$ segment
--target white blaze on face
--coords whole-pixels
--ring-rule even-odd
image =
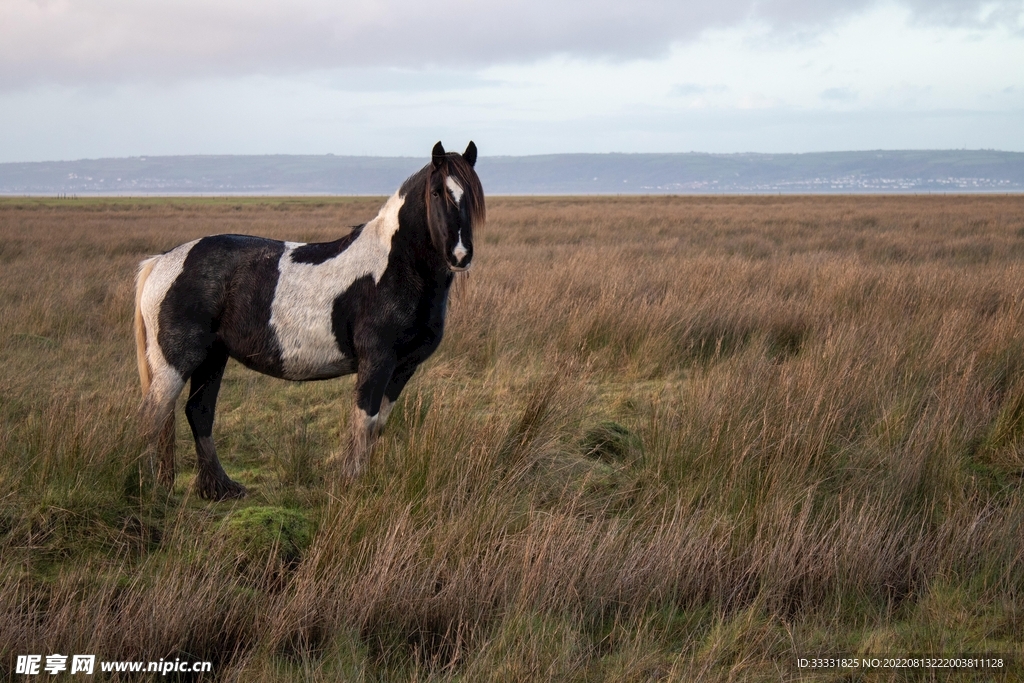
[[[460,184],[451,176],[448,176],[445,183],[455,201],[456,205],[460,204],[464,191]],[[453,250],[453,255],[456,259],[456,263],[460,263],[468,252],[462,242],[460,228],[459,235],[457,244]]]
[[[445,182],[455,201],[456,205],[460,204],[464,191],[460,184],[451,176],[448,176]]]
[[[460,230],[459,240],[457,244],[453,250],[453,254],[456,260],[457,264],[461,262],[468,252],[468,251],[463,244],[461,238],[461,232]]]
[[[378,283],[387,267],[392,238],[398,228],[398,214],[405,198],[396,193],[387,202],[376,217],[365,225],[359,236],[342,253],[319,264],[296,263],[290,258],[294,249],[301,245],[288,243],[279,265],[280,273],[272,307],[270,322],[281,348],[284,376],[290,379],[307,379],[327,376],[345,370],[352,360],[343,355],[338,347],[332,324],[333,301],[343,293],[359,278],[369,274]]]

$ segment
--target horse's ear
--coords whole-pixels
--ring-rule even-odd
[[[433,148],[432,153],[432,161],[435,168],[439,168],[443,161],[446,153],[440,140],[438,141]]]
[[[471,167],[475,166],[475,163],[477,159],[477,148],[474,142],[470,141],[463,155],[464,159],[468,162]]]

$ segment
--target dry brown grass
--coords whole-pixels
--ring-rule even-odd
[[[442,348],[407,388],[364,480],[344,491],[323,480],[320,464],[344,432],[351,381],[290,385],[230,366],[214,431],[227,469],[252,492],[241,504],[206,504],[189,496],[187,475],[167,498],[139,483],[133,411],[138,401],[131,333],[132,279],[138,259],[203,234],[237,232],[300,240],[330,239],[374,214],[378,199],[0,200],[0,450],[0,673],[21,653],[94,653],[105,659],[213,659],[219,676],[230,680],[718,680],[799,678],[798,653],[1001,653],[1023,659],[1024,519],[1024,197],[940,197],[492,198],[471,277],[459,286]],[[282,552],[287,541],[244,547],[229,541],[243,509],[298,510],[317,530],[297,558]],[[179,454],[192,453],[187,431],[179,425]]]

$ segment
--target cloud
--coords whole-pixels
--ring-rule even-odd
[[[877,4],[875,0],[723,0],[711,3],[700,0],[560,0],[436,0],[429,2],[402,0],[303,0],[185,0],[154,2],[134,0],[4,0],[0,5],[0,89],[49,83],[75,85],[99,82],[156,81],[259,74],[271,75],[350,67],[394,67],[413,69],[436,65],[457,69],[536,60],[557,54],[615,60],[663,56],[674,43],[691,40],[707,29],[756,21],[780,31],[804,31],[825,26]],[[1024,5],[1022,0],[901,0],[919,21],[982,26],[1007,23],[1019,29]]]
[[[694,83],[682,83],[672,86],[669,92],[670,96],[687,97],[708,94],[716,94],[728,91],[728,87],[723,84],[705,85]]]
[[[673,86],[670,91],[670,95],[683,97],[703,94],[707,89],[706,87],[698,84],[690,83],[685,83]]]
[[[848,88],[842,87],[835,87],[826,89],[820,93],[820,98],[827,101],[840,102],[850,102],[857,99],[857,93]]]

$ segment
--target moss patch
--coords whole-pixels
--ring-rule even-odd
[[[227,550],[235,555],[237,565],[241,568],[282,564],[291,565],[296,564],[312,540],[315,530],[314,524],[300,512],[286,508],[269,506],[254,506],[235,511],[226,517],[222,524],[219,536],[226,546]]]

